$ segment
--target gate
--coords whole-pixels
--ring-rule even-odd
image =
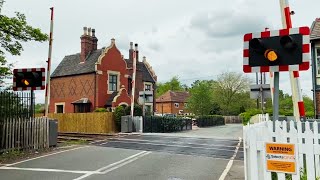
[[[269,180],[274,179],[276,174],[278,180],[283,180],[288,179],[297,180],[303,179],[314,180],[320,177],[320,126],[320,122],[313,120],[309,122],[279,121],[275,121],[275,132],[273,132],[273,121],[266,121],[243,127],[244,148],[245,166],[245,174],[246,180]],[[294,144],[296,148],[295,149],[297,159],[295,159],[296,167],[296,174],[275,173],[273,174],[267,170],[267,162],[268,156],[266,156],[266,142],[271,143],[287,143]]]
[[[0,91],[0,121],[2,121],[6,119],[29,118],[34,117],[35,111],[35,105],[33,95],[32,96],[30,92],[18,92],[4,91]]]

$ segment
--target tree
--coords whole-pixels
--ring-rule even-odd
[[[213,82],[214,100],[214,102],[216,102],[220,105],[221,109],[223,115],[231,115],[235,113],[240,111],[240,108],[244,103],[250,106],[253,102],[249,97],[248,90],[249,92],[250,79],[246,77],[243,73],[229,72],[225,72],[217,76],[217,81]],[[237,109],[236,111],[232,109]]]
[[[157,84],[156,97],[159,97],[160,96],[169,90],[174,91],[181,91],[185,90],[187,86],[186,85],[182,85],[177,76],[174,76],[170,81],[163,83],[159,83]]]
[[[188,104],[188,109],[192,112],[197,115],[209,115],[210,113],[217,112],[219,109],[218,105],[213,103],[212,98],[213,100],[213,94],[211,84],[206,81],[198,81],[194,83],[189,92],[190,92],[190,96],[187,100]]]
[[[15,17],[8,17],[0,13],[0,77],[6,76],[12,73],[10,70],[13,64],[7,64],[7,60],[5,56],[6,52],[14,56],[20,55],[23,50],[23,47],[21,43],[26,42],[32,41],[43,42],[48,40],[48,36],[41,32],[40,28],[35,28],[27,24],[25,15],[18,12],[17,11]],[[0,0],[0,11],[2,7],[3,0]]]

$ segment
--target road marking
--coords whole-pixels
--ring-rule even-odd
[[[110,138],[110,140],[121,140],[128,141],[132,141],[139,142],[137,141],[144,142],[160,142],[160,143],[164,141],[158,140],[148,140],[138,139],[134,139],[118,138]],[[173,143],[180,144],[185,144],[196,145],[211,146],[216,146],[231,147],[236,147],[236,145],[232,146],[218,145],[210,144],[200,143],[196,143],[180,142],[178,141]],[[224,142],[232,142],[234,141],[230,141],[224,140]],[[235,142],[236,143],[239,141]],[[111,142],[113,141],[109,141]]]
[[[136,160],[141,157],[143,157],[143,156],[151,153],[152,152],[143,151],[138,153],[121,160],[114,163],[110,164],[95,171],[93,172],[99,172],[105,174],[106,172],[110,172],[109,169],[114,169],[112,168],[117,167],[116,169],[134,161],[130,161],[132,160]],[[88,172],[90,173],[84,174],[84,175],[74,179],[75,180],[81,180],[90,176],[94,174],[96,174],[92,172]]]
[[[108,143],[109,142],[105,142],[100,144],[98,145],[104,145]]]
[[[121,167],[126,165],[130,163],[139,159],[139,158],[143,158],[142,157],[147,155],[151,153],[152,152],[147,152],[145,153],[140,155],[132,159],[130,159],[130,160],[118,165],[106,170],[101,173],[106,174]]]
[[[177,147],[185,147],[195,149],[200,149],[215,150],[220,150],[234,152],[234,150],[220,148],[216,148],[202,147],[187,146],[185,145],[173,145],[162,143],[138,143],[132,142],[116,141],[109,141],[112,142],[116,142],[131,144],[144,144],[149,145],[162,146]],[[220,146],[223,147],[229,147],[227,146]],[[231,147],[236,147],[234,146],[228,146]]]
[[[219,179],[220,180],[224,180],[227,174],[230,170],[232,166],[234,160],[238,152],[238,150],[240,147],[240,145],[242,140],[239,136],[239,141],[237,146],[234,152],[234,154],[230,159],[227,165],[225,170],[223,172]]]
[[[40,156],[33,158],[28,159],[13,163],[5,165],[5,167],[11,166],[22,163],[27,162],[33,160],[39,159],[40,158],[47,157],[49,156],[58,154],[70,151],[81,149],[89,146],[83,146],[81,147],[70,149],[65,150],[53,153],[48,154],[41,156]]]
[[[11,167],[0,167],[0,171],[1,169],[6,170],[20,170],[29,171],[46,172],[61,172],[66,173],[83,174],[91,173],[94,174],[102,174],[101,172],[91,171],[86,171],[70,170],[54,169],[37,168],[27,168]]]

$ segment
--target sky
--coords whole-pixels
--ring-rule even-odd
[[[28,23],[35,27],[39,27],[43,32],[48,34],[50,30],[50,7],[55,7],[54,20],[52,66],[52,72],[66,55],[74,54],[80,52],[80,36],[82,35],[84,26],[95,28],[98,40],[98,48],[110,46],[110,39],[115,38],[117,46],[126,59],[128,56],[129,42],[139,43],[140,57],[145,56],[158,77],[158,82],[165,82],[177,75],[182,83],[189,85],[196,80],[214,79],[223,72],[242,72],[243,58],[242,54],[243,44],[243,35],[252,32],[261,32],[267,27],[272,30],[282,29],[279,0],[258,1],[254,0],[174,0],[112,0],[70,0],[66,1],[56,0],[7,0],[4,4],[1,13],[10,16],[14,16],[14,12],[20,12],[26,15]],[[48,43],[27,42],[23,44],[24,50],[21,56],[8,56],[9,62],[14,63],[14,68],[47,67]],[[293,27],[310,26],[319,15],[320,0],[294,1],[289,1],[291,10],[296,11],[292,18]],[[312,97],[312,77],[311,70],[300,73],[300,81],[303,94]],[[280,89],[291,95],[289,73],[280,73]],[[36,91],[36,102],[44,103],[44,91]],[[255,81],[255,74],[245,74],[251,78]]]

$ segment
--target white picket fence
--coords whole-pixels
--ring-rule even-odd
[[[44,117],[38,117],[40,118],[20,119],[5,119],[0,122],[0,129],[1,127],[0,133],[1,136],[0,143],[1,141],[0,148],[1,151],[6,151],[26,149],[35,149],[35,150],[39,149],[48,148],[49,146],[49,119]]]
[[[301,172],[299,170],[306,170],[308,180],[314,180],[318,177],[320,177],[320,143],[319,145],[320,137],[319,130],[320,122],[299,122],[275,121],[275,132],[273,132],[273,121],[264,121],[266,122],[257,123],[252,125],[248,125],[243,127],[245,170],[245,176],[246,180],[271,180],[271,172],[266,171],[265,142],[290,143],[295,144],[298,159],[296,164],[298,168],[297,174],[292,176],[292,180],[300,180],[300,176]],[[278,180],[285,180],[285,173],[277,173]]]

